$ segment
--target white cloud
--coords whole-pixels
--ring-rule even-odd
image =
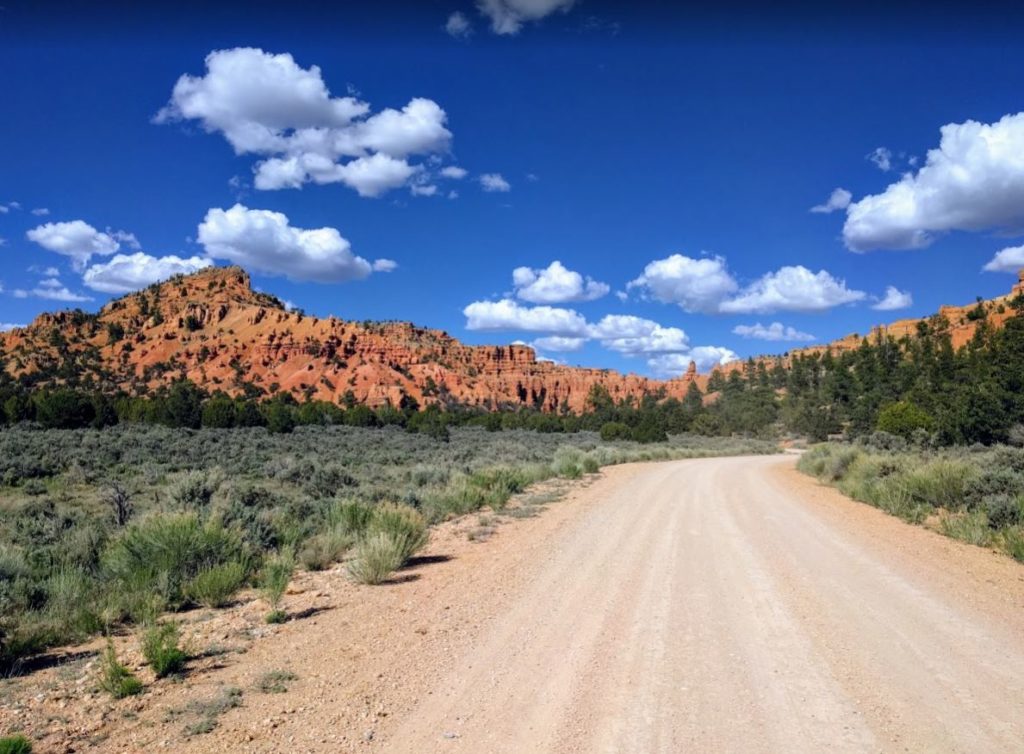
[[[580,350],[587,341],[586,338],[578,337],[549,336],[536,339],[530,343],[531,347],[542,351],[559,352],[571,352]]]
[[[463,313],[467,319],[466,327],[470,330],[508,330],[544,333],[571,336],[585,335],[587,331],[587,323],[583,316],[573,310],[547,306],[525,307],[510,299],[503,299],[497,302],[483,301],[473,302],[463,309]]]
[[[47,216],[50,214],[50,210],[46,208],[35,208],[31,210],[31,214],[37,216]]]
[[[887,147],[878,147],[865,157],[877,166],[882,172],[889,172],[892,168],[892,160],[893,154]]]
[[[18,328],[22,328],[26,326],[25,324],[7,323],[0,323],[0,332],[7,332]]]
[[[657,322],[632,315],[606,315],[599,322],[588,327],[588,334],[593,338],[598,339],[605,348],[627,355],[649,354],[688,351],[689,347],[687,334],[682,330],[674,327],[664,327]]]
[[[449,16],[445,24],[444,29],[450,36],[458,38],[465,38],[470,36],[473,32],[471,23],[467,17],[461,11],[456,11]]]
[[[835,278],[824,270],[814,273],[805,267],[799,265],[784,267],[766,274],[720,305],[719,310],[724,313],[769,313],[775,311],[821,311],[837,306],[862,300],[867,296],[864,292],[849,289],[843,280]]]
[[[134,233],[127,232],[122,230],[114,231],[107,227],[107,233],[119,243],[127,245],[128,247],[137,251],[141,249],[141,245]]]
[[[334,228],[305,229],[292,227],[284,214],[265,210],[251,210],[239,203],[228,209],[210,209],[198,229],[198,240],[210,257],[226,260],[266,274],[281,275],[293,280],[320,282],[335,282],[364,278],[372,272],[372,266],[368,261],[352,254],[349,242]]]
[[[687,312],[712,312],[717,310],[722,300],[737,290],[739,286],[726,268],[725,258],[720,257],[693,259],[677,253],[666,258],[651,262],[646,266],[642,275],[628,284],[626,289],[640,288],[658,301],[677,304]]]
[[[206,58],[207,73],[201,77],[182,75],[174,87],[170,102],[153,119],[158,123],[192,119],[200,121],[207,132],[221,132],[237,153],[266,156],[254,166],[256,188],[263,190],[301,187],[304,183],[342,183],[371,198],[403,185],[424,167],[408,163],[409,156],[446,152],[452,135],[445,126],[447,115],[435,101],[416,97],[400,110],[388,108],[371,115],[370,105],[352,96],[332,97],[317,66],[301,68],[289,53],[273,55],[255,47],[213,51]]]
[[[437,186],[432,184],[416,185],[415,184],[409,187],[411,192],[414,196],[433,196],[437,194],[438,190]]]
[[[705,372],[717,366],[726,364],[739,358],[736,353],[727,348],[715,346],[698,346],[687,352],[664,354],[648,359],[647,363],[656,376],[666,378],[678,377],[686,372],[691,361],[696,363],[698,371]]]
[[[726,260],[720,256],[696,259],[673,253],[670,257],[649,263],[641,276],[627,284],[627,290],[639,289],[659,302],[676,304],[688,312],[719,313],[765,313],[779,310],[802,311],[818,311],[864,299],[867,294],[847,288],[844,281],[835,279],[825,270],[815,273],[802,266],[788,266],[767,274],[742,289],[727,268]]]
[[[109,235],[99,231],[80,219],[68,222],[48,223],[27,231],[27,238],[50,251],[69,257],[75,270],[81,271],[93,255],[109,255],[119,250],[119,242]]]
[[[907,308],[913,304],[913,299],[910,291],[901,291],[893,286],[888,286],[884,297],[870,308],[881,311],[889,311]]]
[[[556,259],[546,269],[532,269],[528,267],[518,267],[513,272],[513,282],[516,295],[519,299],[533,303],[562,303],[578,301],[591,301],[602,297],[610,291],[610,287],[589,277],[584,278],[580,273],[568,269]]]
[[[1024,267],[1024,245],[1009,247],[1003,249],[996,253],[992,259],[982,268],[986,271],[997,272],[1006,272],[1016,274]]]
[[[79,302],[92,301],[91,297],[73,292],[66,287],[61,281],[55,278],[46,278],[30,291],[30,294],[39,298],[64,302]],[[24,295],[18,297],[23,299]],[[19,293],[16,290],[15,295]]]
[[[823,213],[828,214],[840,210],[846,209],[850,204],[852,197],[852,193],[842,187],[834,189],[826,202],[812,207],[810,211],[813,213]]]
[[[480,184],[485,192],[507,192],[511,190],[511,186],[505,178],[499,173],[484,173],[479,178]]]
[[[398,263],[393,260],[385,258],[376,259],[372,264],[372,268],[374,272],[391,272],[398,268]]]
[[[439,171],[441,176],[449,179],[460,180],[464,178],[468,173],[468,171],[461,167],[457,166],[446,166]]]
[[[954,230],[975,231],[994,229],[1015,233],[1024,231],[1024,112],[1007,116],[992,125],[969,121],[942,126],[939,148],[928,151],[924,165],[916,172],[908,172],[881,193],[867,196],[849,206],[843,232],[845,243],[851,250],[861,252],[876,249],[911,249],[929,246],[938,234]]]
[[[190,274],[211,265],[211,260],[200,257],[180,258],[174,255],[157,258],[140,251],[129,255],[117,254],[107,262],[93,265],[86,269],[83,275],[83,282],[88,288],[106,293],[119,294],[136,291],[179,274]]]
[[[516,35],[525,23],[538,21],[555,12],[567,13],[575,3],[575,0],[477,0],[477,6],[480,12],[490,20],[491,28],[494,33],[502,35]]]
[[[797,330],[791,326],[785,326],[780,322],[774,322],[765,327],[759,322],[752,325],[738,325],[733,329],[733,333],[745,338],[773,341],[815,341],[815,336]]]
[[[0,204],[0,214],[8,214],[10,210],[21,210],[21,205],[18,201],[13,201],[6,204]]]

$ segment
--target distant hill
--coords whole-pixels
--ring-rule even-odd
[[[139,396],[184,377],[209,391],[222,390],[233,396],[258,389],[267,394],[285,390],[297,396],[338,402],[350,391],[357,402],[376,406],[410,396],[422,405],[447,401],[488,408],[531,406],[547,411],[581,411],[593,385],[603,385],[616,400],[659,392],[682,399],[691,381],[706,381],[694,370],[666,382],[608,370],[569,367],[538,361],[532,348],[523,345],[467,346],[443,332],[403,322],[359,323],[330,317],[323,319],[288,310],[276,297],[252,291],[248,274],[238,267],[205,269],[111,301],[95,315],[75,310],[42,314],[26,327],[0,334],[0,364],[12,376],[26,376],[40,386],[71,381],[112,393],[121,390]]]
[[[490,408],[529,406],[548,411],[582,411],[593,385],[603,385],[616,400],[656,393],[683,399],[691,382],[706,391],[709,376],[697,374],[694,366],[675,379],[659,380],[607,370],[573,367],[538,361],[532,348],[522,345],[466,346],[446,333],[404,322],[358,323],[330,317],[323,319],[288,310],[276,297],[253,291],[248,274],[238,267],[219,267],[172,279],[110,302],[94,315],[75,310],[41,314],[27,327],[0,334],[0,364],[6,372],[41,386],[70,382],[104,391],[143,395],[183,377],[211,392],[221,390],[229,394],[290,392],[297,397],[339,401],[350,392],[356,401],[375,407],[389,402],[397,406],[406,395],[425,405],[440,401]],[[1010,314],[1008,300],[1024,291],[1024,276],[1006,296],[961,307],[942,307],[937,315],[946,318],[955,348],[968,342],[982,317],[998,329]],[[881,333],[897,338],[915,334],[920,320],[909,319],[878,326],[866,335],[853,334],[831,343],[806,347],[785,354],[760,356],[756,361],[787,364],[794,355],[854,349],[866,338]],[[722,367],[726,372],[743,367],[744,361]]]

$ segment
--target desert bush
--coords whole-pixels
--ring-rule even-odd
[[[380,584],[403,564],[408,546],[406,536],[382,531],[378,531],[367,535],[359,541],[354,550],[354,554],[348,565],[349,575],[358,583],[370,585]]]
[[[387,534],[397,544],[401,544],[401,563],[426,546],[429,538],[426,521],[418,511],[403,505],[387,504],[376,508],[366,531],[367,538],[379,533]]]
[[[1024,526],[1016,526],[1003,529],[1002,534],[1003,547],[1009,555],[1019,561],[1024,562]]]
[[[119,699],[139,694],[143,689],[143,685],[126,666],[119,662],[112,641],[108,641],[101,660],[99,686],[114,698]]]
[[[327,509],[326,524],[328,528],[349,535],[358,536],[365,531],[374,515],[373,507],[354,500],[342,500],[334,503]]]
[[[297,679],[297,675],[289,671],[279,670],[265,672],[260,676],[256,683],[256,689],[261,692],[266,693],[285,693],[288,689],[288,683]]]
[[[206,607],[213,608],[222,607],[228,604],[244,583],[248,574],[248,568],[240,561],[231,561],[214,565],[201,571],[187,583],[185,590],[186,596],[191,600]]]
[[[261,580],[261,589],[265,598],[270,605],[271,611],[267,616],[267,622],[278,623],[283,622],[287,617],[285,612],[280,609],[280,603],[294,573],[295,563],[293,554],[289,551],[282,551],[267,560],[264,565]]]
[[[323,570],[335,563],[341,561],[345,554],[355,542],[357,536],[346,531],[344,527],[336,526],[319,533],[306,540],[299,552],[298,560],[307,569],[313,571]]]
[[[980,512],[954,513],[943,516],[940,522],[941,531],[947,536],[975,545],[984,546],[991,542],[992,536],[985,513]]]
[[[33,748],[31,743],[25,736],[18,734],[19,735],[8,736],[0,738],[0,754],[31,754]]]
[[[140,641],[143,656],[154,672],[157,678],[162,678],[179,672],[183,669],[189,655],[179,646],[180,638],[179,629],[176,623],[169,621],[156,624],[143,629]]]
[[[121,536],[111,542],[102,559],[103,570],[114,586],[115,595],[120,592],[125,614],[136,618],[140,596],[145,604],[153,595],[172,608],[178,608],[186,601],[185,588],[198,574],[214,566],[240,560],[242,548],[237,536],[215,524],[203,524],[195,514],[154,514],[137,524],[127,528]]]
[[[904,477],[904,483],[908,491],[914,498],[938,508],[953,510],[961,508],[964,504],[967,489],[976,475],[975,468],[965,462],[946,458],[938,458],[908,472]]]

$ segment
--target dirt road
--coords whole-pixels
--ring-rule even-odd
[[[432,696],[407,716],[388,743],[389,752],[538,752],[831,751],[1024,751],[1024,623],[1019,602],[1006,611],[965,604],[948,580],[961,568],[955,559],[906,567],[916,555],[847,527],[775,473],[779,458],[734,458],[656,465],[605,495],[545,554],[537,575],[436,686]],[[992,590],[992,585],[962,576],[963,590]],[[938,565],[943,578],[930,578],[929,568]]]
[[[533,518],[507,519],[488,542],[467,538],[476,516],[436,530],[428,557],[387,587],[355,587],[339,571],[302,575],[285,604],[295,619],[275,628],[261,623],[266,607],[256,598],[232,611],[192,615],[184,630],[196,646],[223,645],[214,659],[196,662],[183,683],[155,682],[144,696],[113,703],[104,695],[81,696],[82,682],[66,671],[32,678],[40,691],[17,692],[40,702],[21,714],[42,744],[40,750],[263,752],[529,753],[782,752],[1024,752],[1024,567],[1000,555],[953,541],[853,502],[795,472],[791,456],[696,460],[612,468]],[[241,705],[221,713],[211,733],[184,734],[190,713],[229,686],[243,690]],[[286,693],[260,693],[259,677],[273,668],[295,673]],[[132,659],[132,638],[126,637],[122,655]]]

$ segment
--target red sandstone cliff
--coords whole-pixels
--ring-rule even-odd
[[[679,378],[663,381],[606,370],[569,367],[537,361],[533,349],[522,345],[466,346],[443,332],[404,323],[357,323],[331,318],[321,319],[286,310],[276,298],[252,291],[248,275],[239,268],[210,268],[107,303],[95,317],[68,312],[41,315],[28,327],[0,335],[0,363],[9,373],[46,375],[45,382],[59,382],[60,366],[70,362],[106,389],[121,389],[139,395],[184,376],[207,389],[239,394],[248,382],[270,392],[278,390],[335,402],[350,390],[359,402],[375,406],[410,396],[424,404],[446,399],[477,406],[529,405],[548,410],[582,411],[592,386],[603,385],[616,400],[664,389],[666,395],[683,399],[690,381],[705,382],[693,368]]]

